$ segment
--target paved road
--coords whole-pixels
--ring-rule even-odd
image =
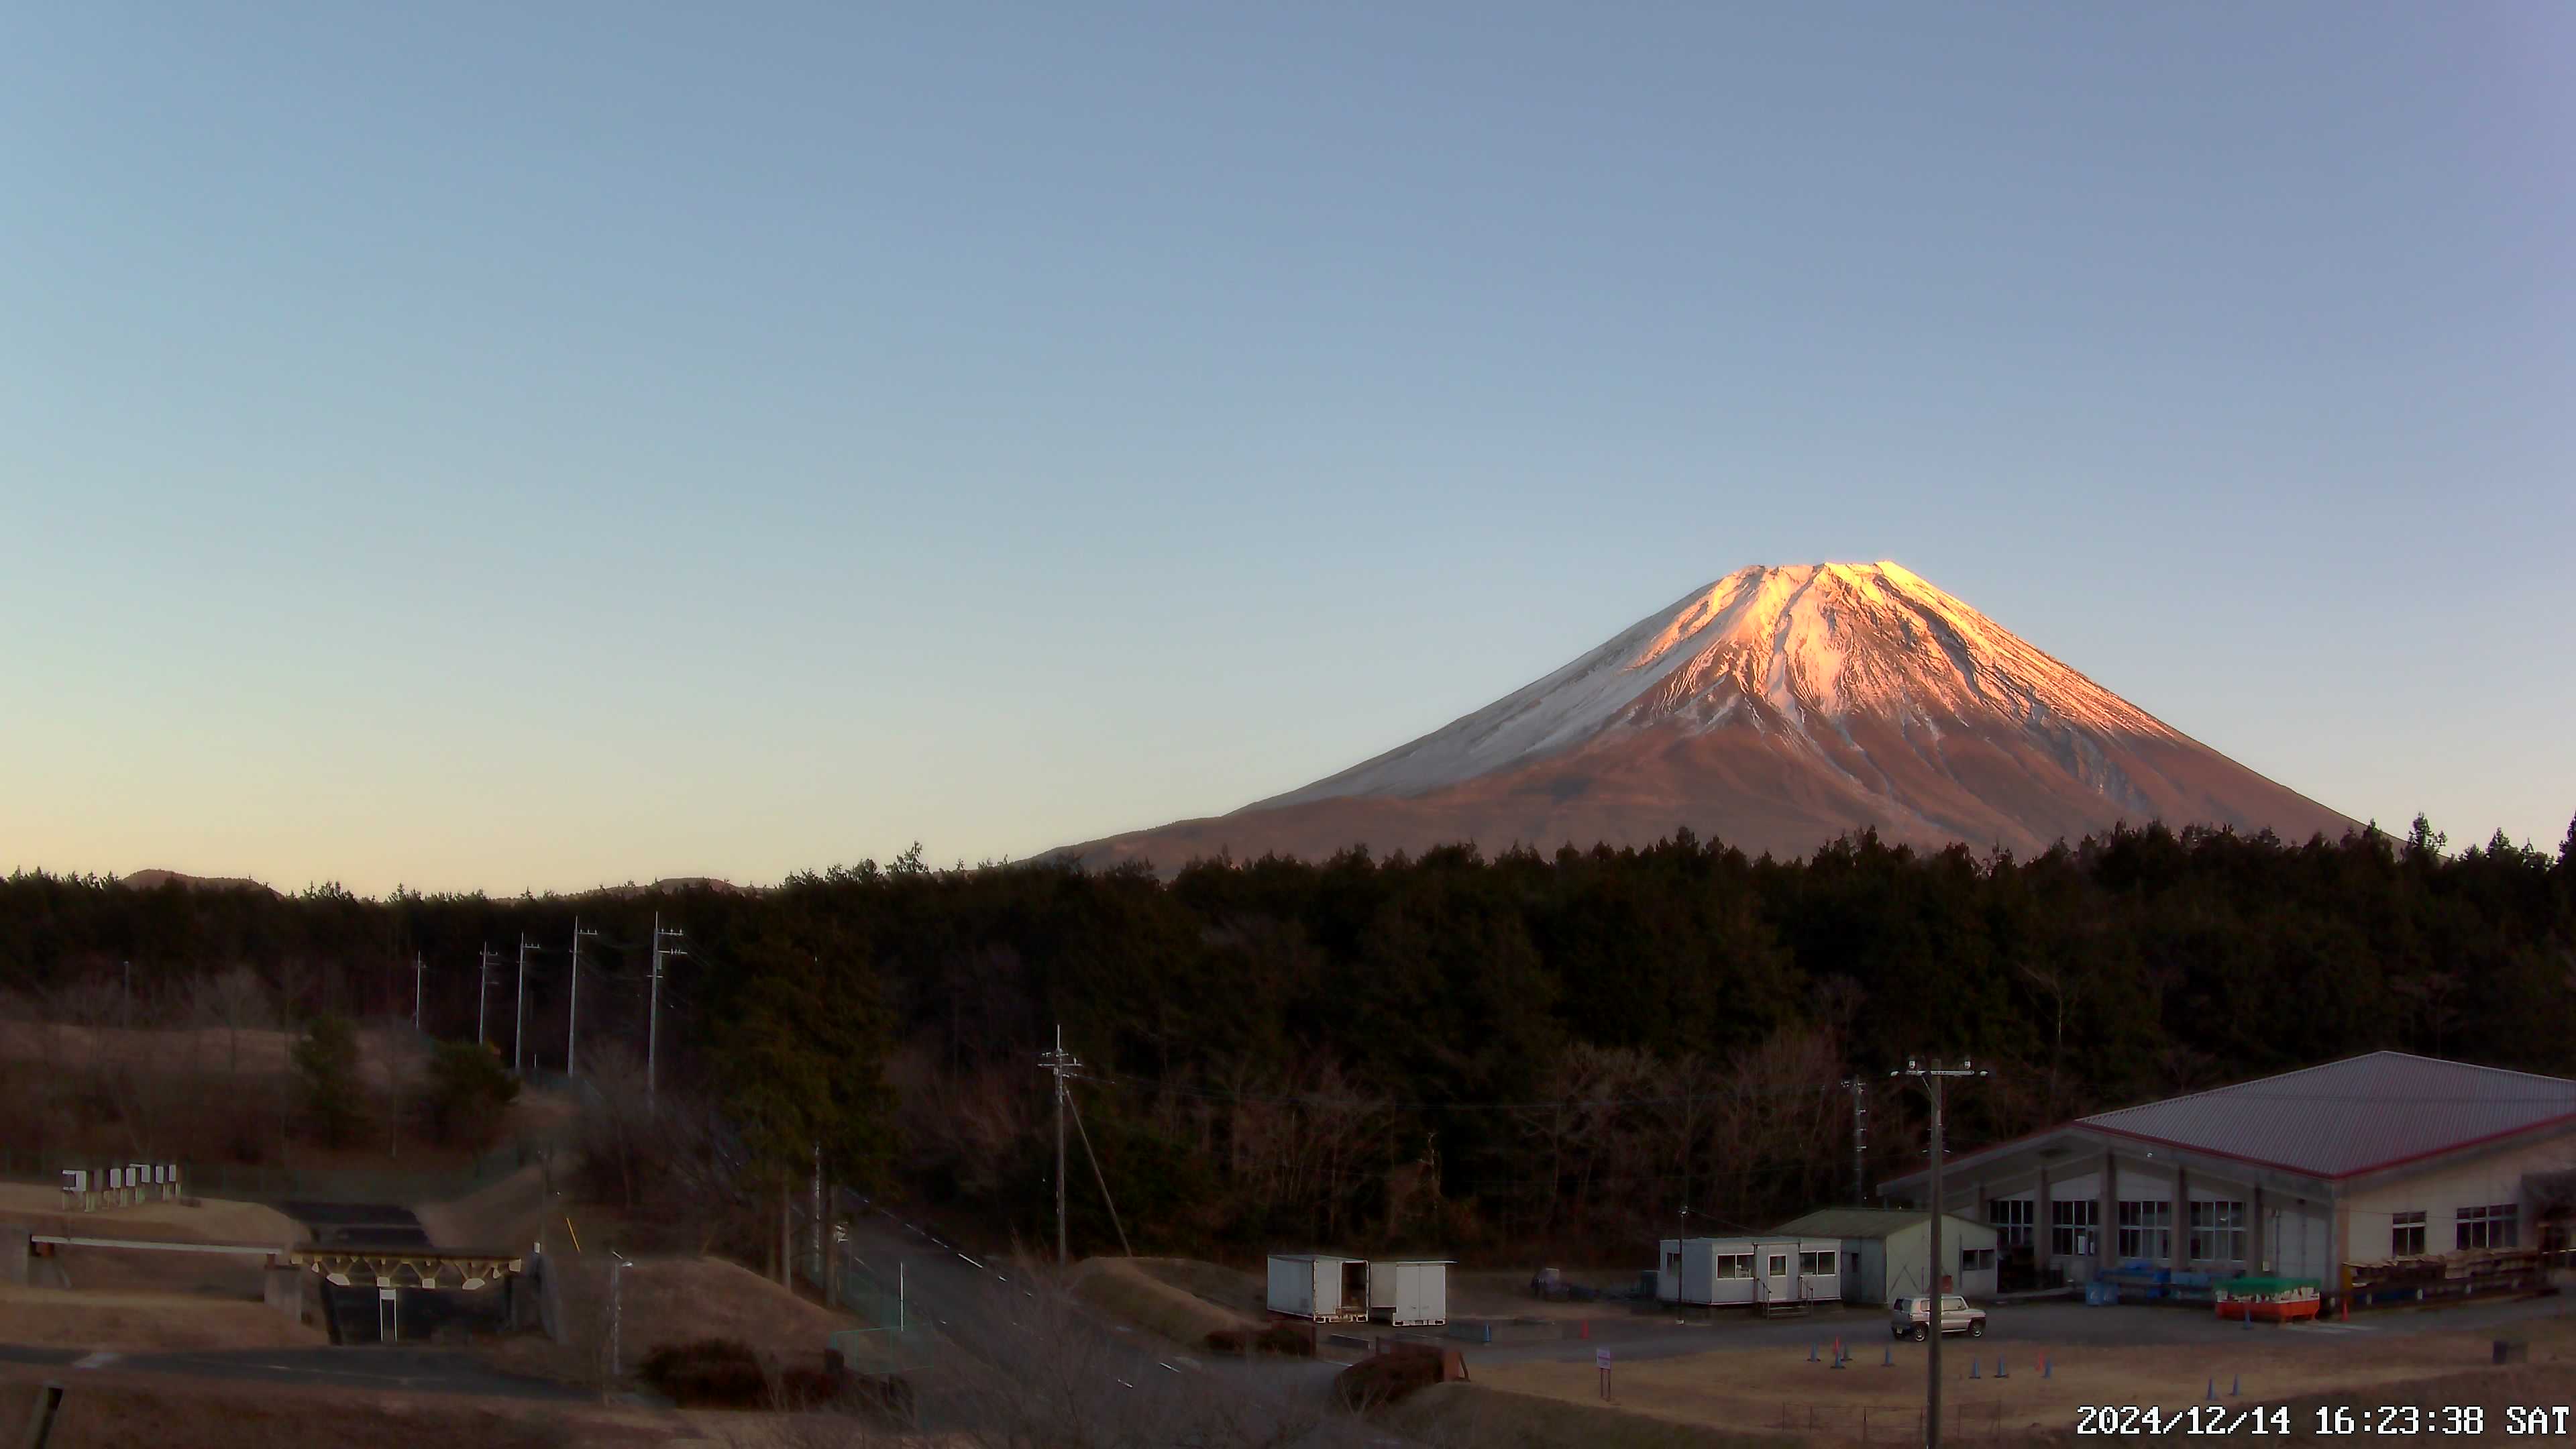
[[[1012,1375],[1029,1373],[1031,1314],[1065,1313],[1062,1323],[1045,1326],[1064,1337],[1038,1346],[1059,1366],[1065,1365],[1125,1394],[1196,1393],[1209,1382],[1221,1384],[1230,1404],[1256,1422],[1267,1424],[1303,1419],[1324,1403],[1331,1379],[1343,1366],[1340,1362],[1208,1357],[1181,1352],[1156,1338],[1073,1305],[1047,1306],[1032,1285],[1014,1282],[1011,1265],[976,1259],[921,1225],[850,1194],[842,1203],[851,1220],[850,1246],[855,1257],[879,1278],[892,1282],[894,1263],[902,1262],[909,1305],[940,1330],[939,1352],[965,1354]],[[1371,1429],[1365,1441],[1388,1446],[1408,1442]]]
[[[60,1348],[0,1345],[0,1362],[56,1367],[71,1373],[109,1369],[252,1382],[466,1394],[548,1400],[596,1400],[594,1395],[546,1382],[500,1373],[457,1351],[398,1348],[299,1348],[122,1353]]]

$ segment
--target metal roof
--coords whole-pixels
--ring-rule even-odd
[[[2074,1125],[2327,1178],[2358,1176],[2576,1116],[2576,1081],[2385,1050],[2263,1079],[2085,1117]]]
[[[1774,1236],[1796,1236],[1849,1239],[1881,1239],[1906,1228],[1925,1225],[1929,1215],[1917,1210],[1850,1208],[1827,1208],[1812,1212],[1774,1229]],[[1945,1213],[1945,1222],[1990,1235],[1995,1231],[1992,1225]]]

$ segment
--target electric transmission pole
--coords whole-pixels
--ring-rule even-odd
[[[656,1067],[658,1042],[658,1005],[663,962],[666,958],[683,957],[688,954],[684,948],[664,944],[666,940],[680,938],[683,934],[679,928],[663,928],[658,911],[654,916],[650,976],[650,1004],[648,1010],[648,1106],[654,1100],[657,1077]]]
[[[1943,1165],[1943,1083],[1949,1078],[1985,1078],[1992,1074],[1965,1060],[1955,1068],[1944,1068],[1937,1060],[1928,1068],[1909,1057],[1908,1067],[1889,1076],[1911,1076],[1926,1084],[1930,1100],[1930,1209],[1927,1277],[1932,1281],[1928,1326],[1926,1449],[1938,1449],[1940,1442],[1942,1324],[1947,1288],[1942,1271]]]
[[[416,987],[415,994],[415,1029],[417,1033],[422,1030],[422,1006],[425,977],[425,960],[422,953],[416,951],[415,964]]]
[[[597,929],[584,930],[576,916],[572,938],[570,976],[571,980],[566,1067],[567,1079],[574,1075],[577,1063],[578,990],[581,967],[581,943],[586,938],[596,938],[600,933]]]
[[[478,950],[478,996],[477,1029],[478,1045],[488,1044],[487,1018],[490,981],[495,954],[487,943]]]
[[[1056,1029],[1055,1049],[1040,1054],[1039,1061],[1043,1069],[1052,1073],[1055,1080],[1055,1181],[1058,1228],[1058,1257],[1060,1267],[1069,1261],[1067,1219],[1065,1114],[1068,1095],[1067,1077],[1083,1065],[1074,1055],[1064,1049],[1060,1022]]]
[[[523,932],[518,943],[516,999],[514,1013],[514,1035],[513,1074],[524,1074],[524,1024],[525,992],[528,956],[533,944]]]
[[[1851,1093],[1854,1119],[1853,1168],[1853,1205],[1865,1208],[1867,1200],[1865,1167],[1866,1155],[1866,1081],[1856,1075],[1840,1084]]]

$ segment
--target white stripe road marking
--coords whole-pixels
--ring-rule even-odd
[[[981,1271],[985,1271],[985,1265],[960,1251],[955,1255]]]
[[[73,1362],[70,1367],[76,1370],[86,1370],[104,1367],[117,1361],[123,1356],[117,1352],[97,1351]]]

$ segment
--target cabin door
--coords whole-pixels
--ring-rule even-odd
[[[1798,1298],[1797,1253],[1765,1246],[1759,1249],[1759,1268],[1763,1276],[1763,1290],[1761,1296],[1765,1301],[1794,1301]]]

